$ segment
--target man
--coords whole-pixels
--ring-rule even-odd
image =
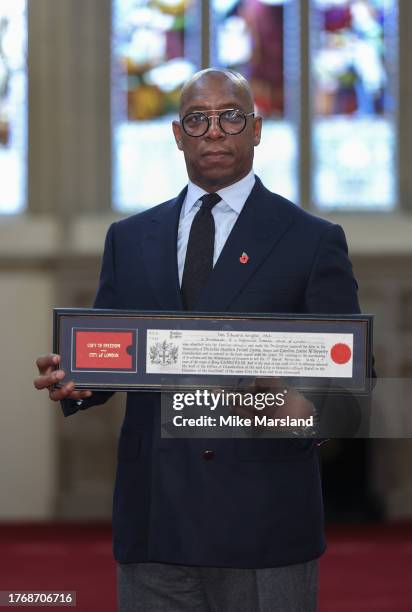
[[[160,439],[160,399],[158,394],[130,393],[120,437],[113,512],[114,552],[118,565],[120,611],[126,611],[311,612],[316,611],[317,560],[325,549],[320,478],[316,443],[309,439]],[[184,153],[190,183],[175,199],[112,225],[107,235],[99,288],[95,303],[96,308],[291,313],[359,313],[354,280],[342,229],[308,214],[286,200],[268,191],[252,171],[253,153],[260,140],[262,119],[254,115],[251,91],[245,79],[232,71],[209,69],[195,74],[181,91],[180,120],[172,123],[177,147]],[[57,391],[51,386],[65,376],[56,367],[60,357],[48,355],[38,359],[39,375],[35,382],[36,388],[50,388],[50,398],[62,401],[65,416],[105,401],[110,394],[76,390],[70,381]]]

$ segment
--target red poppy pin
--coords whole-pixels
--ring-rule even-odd
[[[243,252],[239,259],[240,263],[243,264],[247,264],[249,260],[249,257],[246,252]]]

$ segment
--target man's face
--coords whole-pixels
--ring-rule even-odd
[[[225,134],[219,126],[217,117],[211,118],[209,130],[202,136],[194,137],[187,135],[178,121],[173,121],[173,131],[178,148],[183,151],[188,174],[192,181],[207,191],[212,192],[234,183],[244,177],[252,168],[254,148],[260,142],[261,126],[261,118],[249,116],[245,128],[240,134],[232,135]],[[195,82],[185,94],[182,103],[180,115],[181,119],[190,112],[201,111],[208,115],[216,115],[218,111],[225,109],[237,109],[242,111],[246,114],[252,111],[251,103],[246,93],[241,87],[226,76],[213,74],[205,76]]]

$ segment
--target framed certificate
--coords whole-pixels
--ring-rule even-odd
[[[72,379],[78,389],[140,391],[213,386],[236,388],[249,385],[257,379],[274,378],[284,379],[298,389],[315,391],[325,389],[329,392],[351,391],[360,394],[369,393],[371,375],[372,315],[291,315],[178,312],[159,312],[55,308],[54,313],[53,351],[61,355],[61,368],[67,373],[60,385]]]

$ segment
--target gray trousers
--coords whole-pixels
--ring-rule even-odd
[[[276,568],[256,569],[238,569],[198,567],[152,563],[118,564],[118,612],[317,612],[317,586],[318,562],[315,560],[305,563]]]

